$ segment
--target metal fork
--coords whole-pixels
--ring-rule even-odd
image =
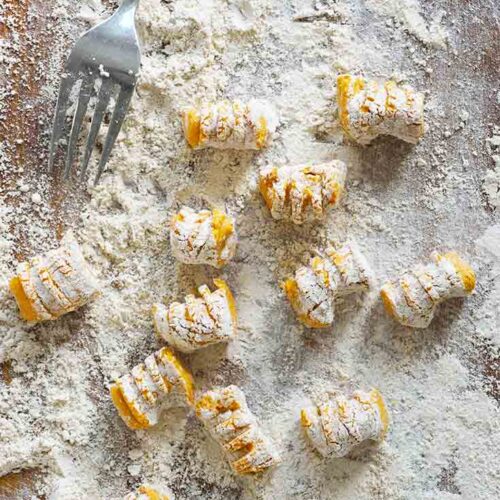
[[[64,134],[66,114],[70,104],[70,95],[76,83],[81,80],[76,109],[73,119],[67,147],[64,174],[65,179],[70,176],[77,148],[77,143],[91,96],[93,95],[96,81],[100,79],[101,83],[81,166],[81,179],[85,175],[95,144],[99,130],[115,88],[120,88],[99,163],[95,184],[99,181],[110,155],[124,120],[136,85],[140,64],[140,51],[138,37],[135,26],[135,13],[140,0],[123,0],[116,12],[109,18],[85,33],[77,42],[72,51],[65,66],[55,113],[49,158],[49,172],[53,172],[56,153],[60,141]]]

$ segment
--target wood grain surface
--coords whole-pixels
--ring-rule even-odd
[[[5,0],[3,4],[3,16],[0,20],[0,39],[8,41],[4,55],[15,60],[15,64],[4,64],[0,73],[1,105],[0,110],[0,140],[9,164],[9,170],[0,170],[0,196],[3,203],[17,208],[17,199],[9,194],[20,180],[29,177],[35,177],[46,155],[46,144],[47,128],[54,102],[41,94],[41,89],[47,82],[43,61],[47,60],[50,47],[62,36],[47,28],[47,20],[51,15],[52,3],[41,0]],[[28,499],[36,495],[37,483],[43,479],[43,472],[37,469],[31,469],[8,474],[0,478],[0,499]],[[20,259],[31,252],[21,228],[11,226],[10,230],[15,237],[17,252],[16,257]],[[12,380],[10,362],[1,364],[0,383],[10,384]],[[52,225],[54,231],[60,231],[60,218],[54,218]],[[56,190],[53,199],[57,203]]]

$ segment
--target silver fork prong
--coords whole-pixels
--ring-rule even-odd
[[[73,120],[66,156],[66,164],[64,174],[66,178],[69,176],[77,147],[77,142],[88,106],[94,85],[94,80],[91,75],[89,75],[83,79],[80,90],[77,107]]]
[[[95,145],[96,139],[105,113],[108,107],[112,92],[113,82],[110,78],[103,78],[100,90],[98,95],[97,102],[91,124],[91,128],[89,134],[86,145],[85,152],[82,164],[81,176],[84,176]]]
[[[107,136],[103,146],[103,154],[100,160],[98,178],[100,177],[110,156],[112,148],[122,125],[132,94],[137,82],[141,59],[139,39],[135,24],[135,15],[140,0],[121,0],[120,5],[110,17],[85,32],[76,42],[65,65],[65,73],[62,78],[54,119],[49,155],[49,171],[55,172],[60,143],[64,141],[67,147],[63,177],[67,179],[72,175],[78,153],[78,146],[83,124],[93,92],[90,76],[94,74],[94,84],[101,80],[89,132],[81,161],[81,177],[85,177],[106,111],[117,86],[121,88]],[[78,101],[71,125],[67,127],[65,122],[73,86],[82,80],[78,93]]]
[[[64,129],[66,114],[70,103],[69,99],[73,86],[77,79],[77,75],[71,74],[72,75],[66,76],[62,79],[55,112],[53,125],[53,129],[50,146],[49,159],[49,174],[53,171],[55,155],[57,149],[58,143],[61,138]]]
[[[119,94],[112,117],[110,126],[108,131],[98,169],[97,175],[94,183],[97,184],[109,159],[112,150],[123,123],[134,91],[134,87],[122,87]]]

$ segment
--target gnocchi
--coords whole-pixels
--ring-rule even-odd
[[[337,78],[337,93],[340,123],[347,136],[362,145],[368,144],[379,135],[391,135],[410,143],[415,144],[425,133],[424,114],[424,96],[409,86],[400,86],[393,81],[380,82],[350,75],[345,73]]]
[[[206,264],[218,268],[223,266],[235,256],[237,241],[234,219],[219,209],[195,211],[188,207],[183,207],[172,219],[170,229],[170,242],[174,257],[185,264]]]
[[[204,424],[212,436],[223,448],[227,454],[232,468],[237,474],[249,474],[261,472],[275,465],[279,462],[278,454],[272,443],[264,434],[259,424],[247,405],[245,395],[237,386],[232,385],[225,388],[206,392],[196,401],[196,414]]]
[[[211,292],[207,285],[203,285],[198,288],[200,297],[198,298],[193,295],[186,296],[185,303],[174,302],[168,307],[162,304],[154,304],[153,309],[153,316],[156,334],[163,340],[182,352],[190,352],[211,344],[222,342],[226,342],[234,337],[236,333],[237,313],[233,296],[227,284],[222,279],[215,279],[214,283],[217,289]]]
[[[404,325],[416,328],[426,328],[432,321],[438,304],[452,297],[464,297],[472,293],[475,287],[476,281],[474,270],[455,252],[441,254],[435,251],[431,255],[431,262],[425,265],[420,265],[403,273],[398,279],[385,283],[382,288],[380,294],[386,310],[391,316]]]
[[[82,253],[79,245],[71,232],[65,235],[59,248],[33,258],[18,265],[17,274],[9,281],[10,289],[19,307],[21,317],[26,321],[35,322],[54,320],[65,314],[76,310],[100,294],[97,281]]]
[[[110,386],[110,394],[113,402],[119,414],[127,426],[132,429],[147,429],[158,423],[161,410],[168,407],[192,406],[194,399],[194,384],[191,374],[183,366],[171,349],[165,347],[146,358],[144,362],[134,367],[130,373],[119,378]]]
[[[260,150],[270,145],[278,123],[277,115],[268,103],[257,100],[252,100],[247,103],[236,100],[232,101],[224,100],[213,104],[204,104],[187,108],[183,112],[183,125],[184,133],[187,143],[194,149],[210,148],[243,150],[247,149]]]
[[[386,435],[389,424],[389,414],[379,390],[373,389],[368,392],[356,391],[349,397],[339,392],[325,393],[321,395],[316,404],[301,410],[301,424],[312,446],[324,457],[341,457],[345,456],[362,443],[368,440],[380,441]]]
[[[334,321],[334,303],[337,296],[360,291],[365,291],[369,288],[370,282],[368,266],[364,258],[352,244],[347,244],[337,250],[331,248],[327,249],[324,256],[316,256],[312,258],[308,266],[304,266],[298,269],[293,277],[286,280],[283,285],[284,290],[300,322],[310,328],[322,328],[330,326]]]
[[[333,160],[326,163],[317,165],[285,166],[280,168],[268,167],[261,172],[259,185],[260,191],[271,214],[274,219],[288,219],[297,224],[322,219],[328,210],[337,206],[344,191],[346,175],[346,166],[342,161]]]

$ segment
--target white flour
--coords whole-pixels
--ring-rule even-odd
[[[445,15],[445,11],[434,12],[429,16],[433,20],[429,23],[426,22],[422,14],[420,4],[418,0],[366,0],[366,4],[369,9],[380,14],[391,17],[396,26],[400,25],[418,39],[426,44],[444,48],[447,38],[447,33],[441,24],[442,19]],[[387,20],[387,24],[390,26],[391,22]]]
[[[492,100],[480,101],[471,83],[486,85],[475,67],[455,73],[457,45],[464,60],[478,60],[474,47],[465,50],[459,43],[464,35],[436,10],[421,7],[416,0],[313,0],[142,0],[137,20],[143,44],[143,70],[130,113],[100,186],[88,189],[88,200],[63,203],[64,227],[72,227],[102,284],[103,296],[89,306],[54,323],[31,327],[21,323],[6,284],[15,267],[18,241],[32,253],[56,246],[53,219],[62,212],[48,206],[50,181],[27,164],[20,185],[1,185],[2,197],[15,199],[15,208],[0,206],[0,357],[10,373],[0,380],[0,475],[29,468],[41,470],[28,495],[52,499],[118,499],[144,482],[171,489],[178,499],[379,499],[461,498],[496,499],[500,494],[497,458],[500,441],[498,410],[499,284],[498,194],[494,192],[490,153],[483,148],[493,116],[485,114],[497,99],[493,88],[485,90]],[[278,446],[284,463],[262,481],[234,478],[216,443],[210,440],[194,417],[179,409],[165,414],[157,429],[132,433],[123,425],[107,394],[109,383],[159,347],[153,335],[150,307],[155,302],[177,300],[217,275],[225,278],[234,292],[239,312],[239,336],[226,348],[218,344],[184,357],[201,391],[233,383],[243,388],[252,411]],[[455,249],[474,265],[478,279],[477,291],[471,298],[444,303],[428,330],[412,332],[385,316],[376,288],[362,297],[349,296],[337,305],[335,328],[310,332],[297,322],[278,284],[308,259],[310,250],[325,247],[328,241],[356,240],[381,283],[407,266],[426,260],[433,249]],[[342,70],[407,81],[427,93],[428,134],[415,148],[391,138],[379,139],[366,149],[344,143],[335,118],[335,76]],[[299,410],[315,394],[329,388],[366,389],[378,387],[388,403],[393,423],[382,447],[355,459],[320,460],[307,443],[298,424]],[[277,141],[266,152],[190,151],[183,141],[178,111],[198,99],[268,99],[281,114]],[[334,156],[348,164],[347,196],[322,224],[299,227],[271,218],[257,189],[258,171],[261,166],[325,162]],[[200,209],[218,206],[235,216],[240,243],[234,260],[221,270],[180,264],[171,257],[166,221],[184,204]],[[78,11],[81,22],[96,22],[110,12],[96,0],[77,2],[54,0],[53,29],[61,33],[59,50],[51,52],[44,97],[56,95],[65,33],[78,36],[71,12]],[[9,146],[0,143],[0,175],[13,172]],[[1,58],[16,56],[16,39]],[[51,107],[43,119],[44,130],[50,130]]]
[[[485,176],[483,184],[483,190],[487,197],[489,203],[492,208],[496,209],[500,208],[500,128],[496,127],[494,131],[494,135],[490,138],[487,139],[487,148],[489,151],[494,164],[492,169],[488,170]]]

